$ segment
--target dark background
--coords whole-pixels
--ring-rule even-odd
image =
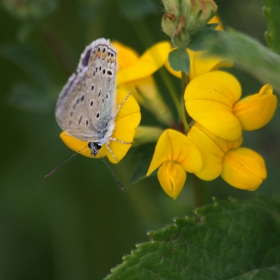
[[[106,166],[99,160],[93,160],[78,155],[48,179],[43,179],[45,175],[74,153],[59,140],[60,129],[54,119],[54,110],[57,96],[68,77],[75,69],[82,51],[91,41],[101,37],[117,40],[134,48],[140,53],[157,41],[169,39],[161,32],[160,22],[164,11],[160,1],[66,0],[15,1],[9,0],[3,1],[0,10],[0,126],[1,130],[0,203],[0,279],[10,280],[19,279],[57,279],[61,280],[82,279],[101,279],[107,275],[112,267],[122,262],[122,256],[135,248],[135,244],[149,240],[146,235],[147,231],[159,229],[168,223],[172,223],[172,218],[189,215],[198,204],[194,204],[191,176],[178,199],[174,201],[163,192],[155,176],[130,186],[126,186],[137,162],[132,149],[121,163],[112,167],[118,178],[125,185],[125,192],[120,191]],[[263,155],[266,161],[268,172],[268,178],[256,192],[235,190],[220,179],[210,182],[204,182],[200,189],[205,193],[201,195],[206,203],[211,201],[211,195],[220,198],[234,197],[241,200],[260,194],[269,197],[279,194],[279,129],[277,125],[278,112],[271,123],[261,130],[244,134],[244,145],[254,149]],[[263,4],[260,0],[244,0],[224,1],[216,1],[219,7],[219,15],[225,27],[231,27],[250,35],[265,44],[264,34],[266,26],[262,8]],[[244,95],[257,92],[262,85],[250,76],[232,68],[242,83]],[[143,124],[155,124],[153,117],[143,110]],[[161,92],[167,97],[166,90],[158,79]],[[180,89],[180,81],[174,78],[174,81]]]

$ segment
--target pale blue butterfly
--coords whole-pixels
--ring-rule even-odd
[[[120,142],[124,144],[132,144],[111,137],[115,126],[115,117],[121,106],[129,96],[129,94],[117,108],[115,108],[116,96],[115,86],[117,65],[116,60],[117,52],[110,44],[109,40],[101,38],[91,43],[82,54],[76,72],[69,78],[67,83],[63,88],[60,94],[57,102],[55,115],[58,123],[61,128],[71,135],[81,140],[89,142],[89,146],[92,151],[92,155],[96,156],[103,143],[111,153],[114,158],[116,158],[108,145],[111,140]]]

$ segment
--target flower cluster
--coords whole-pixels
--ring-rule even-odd
[[[222,179],[235,188],[252,191],[258,188],[267,175],[264,159],[257,152],[241,146],[243,141],[242,132],[256,130],[266,125],[272,118],[277,106],[277,99],[270,84],[266,84],[256,93],[242,98],[242,90],[239,82],[233,75],[218,69],[232,66],[232,61],[218,57],[205,56],[203,51],[195,52],[187,49],[190,60],[190,71],[188,77],[188,83],[183,93],[185,113],[190,119],[184,127],[175,128],[171,112],[163,100],[152,75],[163,66],[174,76],[181,78],[181,72],[174,71],[169,64],[168,55],[172,48],[169,42],[164,41],[156,44],[140,56],[132,49],[118,42],[112,42],[113,46],[118,50],[117,103],[120,104],[129,91],[132,94],[119,110],[115,121],[116,125],[112,137],[129,142],[133,141],[139,143],[157,141],[153,157],[147,172],[147,177],[157,170],[158,179],[164,191],[174,199],[178,197],[185,183],[188,173],[193,173],[202,180],[209,181],[221,176]],[[111,141],[109,146],[110,152],[104,144],[98,156],[107,156],[111,162],[117,163],[116,159],[121,160],[130,148],[130,144],[125,145],[116,141]],[[140,121],[140,111],[138,103],[146,108],[162,123],[170,128],[163,131],[159,128],[138,126]],[[61,137],[67,146],[76,151],[80,150],[88,144],[62,132]],[[91,158],[91,150],[87,148],[80,153]],[[112,157],[112,150],[116,158]]]

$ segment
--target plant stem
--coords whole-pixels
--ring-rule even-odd
[[[166,69],[161,68],[159,71],[159,73],[167,88],[168,89],[171,96],[181,119],[185,129],[185,133],[189,131],[189,128],[186,117],[182,108],[179,100],[177,96],[176,91],[171,81]]]

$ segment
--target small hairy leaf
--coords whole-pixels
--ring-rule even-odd
[[[181,71],[187,73],[185,74],[189,74],[190,64],[190,59],[188,54],[185,48],[180,47],[170,52],[169,55],[168,59],[171,67],[176,71]]]
[[[123,280],[128,279],[140,280],[159,279],[173,280],[204,279],[222,280],[229,279],[280,279],[280,199],[270,200],[262,198],[257,198],[252,200],[240,203],[234,200],[226,201],[214,199],[214,203],[195,210],[196,216],[191,218],[187,217],[175,219],[175,223],[157,231],[147,234],[152,238],[149,242],[138,244],[136,250],[123,258],[124,263],[113,269],[111,274],[104,279],[108,280],[119,279]]]

